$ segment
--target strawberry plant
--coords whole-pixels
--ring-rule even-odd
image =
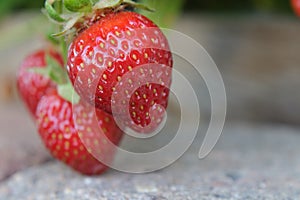
[[[166,37],[157,25],[145,16],[129,10],[138,9],[153,12],[149,7],[130,0],[46,0],[43,12],[59,27],[49,36],[54,45],[50,50],[42,50],[25,59],[18,73],[18,86],[20,95],[37,121],[38,130],[43,142],[53,156],[81,173],[90,175],[102,173],[113,160],[115,152],[115,148],[119,143],[123,134],[120,128],[128,127],[140,133],[149,133],[155,130],[163,120],[164,114],[163,110],[168,106],[169,88],[171,83],[171,71],[173,63],[171,51]],[[127,110],[130,116],[125,117]],[[116,124],[115,119],[120,123]]]

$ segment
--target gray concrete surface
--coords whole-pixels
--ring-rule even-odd
[[[0,199],[6,200],[13,199],[56,199],[61,200],[84,199],[88,200],[95,199],[150,199],[196,199],[259,199],[273,200],[284,199],[300,199],[300,151],[299,144],[300,138],[299,129],[273,125],[265,126],[239,123],[227,124],[219,143],[212,153],[204,160],[197,159],[198,147],[200,143],[199,137],[184,156],[168,168],[152,173],[137,175],[123,173],[112,170],[101,176],[95,177],[85,177],[73,172],[60,163],[53,162],[33,167],[15,174],[9,179],[0,185]]]
[[[4,106],[0,106],[1,111],[0,118],[0,182],[19,170],[26,168],[30,166],[45,162],[51,159],[48,153],[43,146],[40,140],[35,127],[34,122],[30,117],[25,111],[22,105],[18,104],[12,104]]]

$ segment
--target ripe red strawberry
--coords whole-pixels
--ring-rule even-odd
[[[84,174],[90,175],[99,174],[106,170],[108,167],[96,159],[99,159],[105,163],[111,163],[115,152],[115,149],[111,142],[117,146],[121,139],[122,133],[113,120],[112,116],[100,110],[95,110],[91,107],[81,102],[80,104],[73,105],[56,94],[51,94],[43,97],[38,105],[36,114],[38,119],[38,129],[41,137],[46,146],[54,157],[61,161],[62,161],[74,169]]]
[[[296,14],[300,17],[300,0],[291,0],[291,3]]]
[[[59,63],[63,66],[63,60],[60,54],[52,50],[39,50],[28,56],[24,59],[17,75],[17,83],[18,91],[25,104],[30,112],[33,116],[35,115],[36,107],[42,96],[54,90],[56,86],[50,79],[46,77],[29,70],[37,67],[44,68],[46,67],[46,54],[48,54]]]
[[[173,62],[167,39],[156,25],[151,21],[142,15],[132,12],[123,12],[110,13],[102,17],[88,28],[81,32],[74,40],[69,48],[68,57],[68,73],[76,91],[84,100],[89,102],[98,108],[110,113],[112,112],[112,106],[115,106],[114,113],[118,117],[124,115],[124,103],[127,99],[129,103],[125,109],[129,110],[130,117],[121,117],[124,123],[130,126],[135,124],[139,127],[132,127],[139,132],[150,132],[154,130],[162,118],[160,111],[155,111],[156,114],[150,117],[149,108],[155,104],[159,104],[166,108],[168,103],[169,89],[171,82],[171,69]],[[141,78],[148,81],[142,84],[130,95],[128,91],[141,82]],[[118,101],[112,101],[112,93],[118,94]],[[122,91],[116,91],[117,84],[122,84]],[[128,72],[132,72],[131,76],[127,77],[126,80],[123,76]],[[152,120],[156,123],[151,123],[151,127],[144,129]],[[148,64],[153,64],[151,69],[146,69]],[[141,69],[138,67],[146,65],[146,68]]]

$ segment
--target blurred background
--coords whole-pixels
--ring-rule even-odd
[[[298,78],[300,58],[299,54],[300,50],[299,40],[300,23],[292,10],[289,0],[228,0],[224,1],[214,0],[166,0],[162,1],[150,0],[141,0],[151,7],[157,9],[156,13],[142,12],[150,17],[163,27],[170,27],[188,35],[204,46],[216,63],[223,76],[228,96],[228,119],[243,120],[251,120],[261,122],[284,123],[296,125],[300,124],[300,109],[299,105],[300,97],[298,90],[300,83]],[[7,103],[16,100],[14,84],[14,75],[22,58],[31,51],[44,45],[44,32],[49,32],[51,27],[46,23],[46,18],[40,13],[44,0],[29,1],[19,0],[0,1],[0,52],[1,66],[0,81],[0,102]],[[210,108],[209,99],[205,89],[205,84],[201,82],[201,78],[190,73],[189,78],[197,88],[204,116],[209,116]]]
[[[191,11],[197,12],[199,11],[203,12],[220,13],[220,12],[225,13],[229,13],[236,12],[240,13],[247,12],[262,12],[292,14],[289,0],[246,0],[242,1],[236,0],[228,0],[224,1],[212,0],[208,1],[202,0],[189,0],[183,1],[173,0],[175,1],[170,1],[168,7],[172,6],[178,2],[182,3],[183,10],[188,12]],[[0,12],[2,16],[6,15],[12,12],[17,12],[27,10],[31,10],[40,9],[43,5],[44,1],[42,0],[30,1],[30,2],[22,0],[11,0],[9,1],[2,1],[0,4]],[[152,0],[145,0],[149,2],[154,0]],[[163,1],[164,2],[168,2],[167,0]],[[167,5],[168,3],[162,3]]]
[[[227,121],[242,121],[273,124],[283,124],[291,126],[300,126],[300,94],[299,90],[300,84],[300,36],[300,21],[293,12],[289,0],[194,0],[165,0],[161,1],[149,0],[142,0],[158,11],[154,14],[142,12],[164,27],[169,27],[186,34],[194,39],[204,47],[215,61],[223,77],[227,92],[228,106]],[[40,145],[33,123],[21,105],[15,89],[15,75],[21,61],[28,53],[45,45],[44,38],[45,32],[49,32],[50,28],[45,17],[40,13],[44,0],[31,1],[19,0],[2,1],[0,3],[0,106],[1,110],[0,121],[2,131],[0,135],[0,157],[5,157],[9,160],[11,156],[6,154],[7,148],[12,149],[20,148],[18,143],[12,146],[11,137],[17,138],[21,131],[27,139],[21,144],[25,145],[15,157],[21,157],[17,163],[7,164],[8,171],[14,171],[28,163],[39,162],[49,158],[45,156],[37,156],[31,161],[23,160],[24,149],[29,148],[31,153],[38,149],[43,149]],[[180,58],[175,56],[175,67],[183,69],[184,74],[191,82],[198,96],[200,104],[202,117],[208,119],[210,115],[210,99],[204,82],[199,74],[193,73],[193,69]],[[0,179],[9,173],[1,168],[3,164],[0,168]],[[19,123],[19,126],[11,127],[7,120]],[[170,109],[176,109],[176,105],[171,103]],[[10,162],[16,162],[16,158]]]

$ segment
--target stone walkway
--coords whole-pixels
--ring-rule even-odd
[[[248,199],[300,199],[300,150],[299,145],[300,137],[299,130],[281,126],[264,126],[236,123],[227,125],[219,143],[212,153],[204,160],[197,160],[197,153],[200,140],[198,139],[184,156],[168,168],[148,174],[136,175],[123,173],[111,170],[102,176],[96,177],[83,177],[56,162],[51,162],[22,171],[14,175],[0,186],[0,199],[6,200],[13,199],[37,199],[41,200],[48,199],[68,200],[77,199],[87,200],[98,199],[147,199],[151,200],[156,199]]]

